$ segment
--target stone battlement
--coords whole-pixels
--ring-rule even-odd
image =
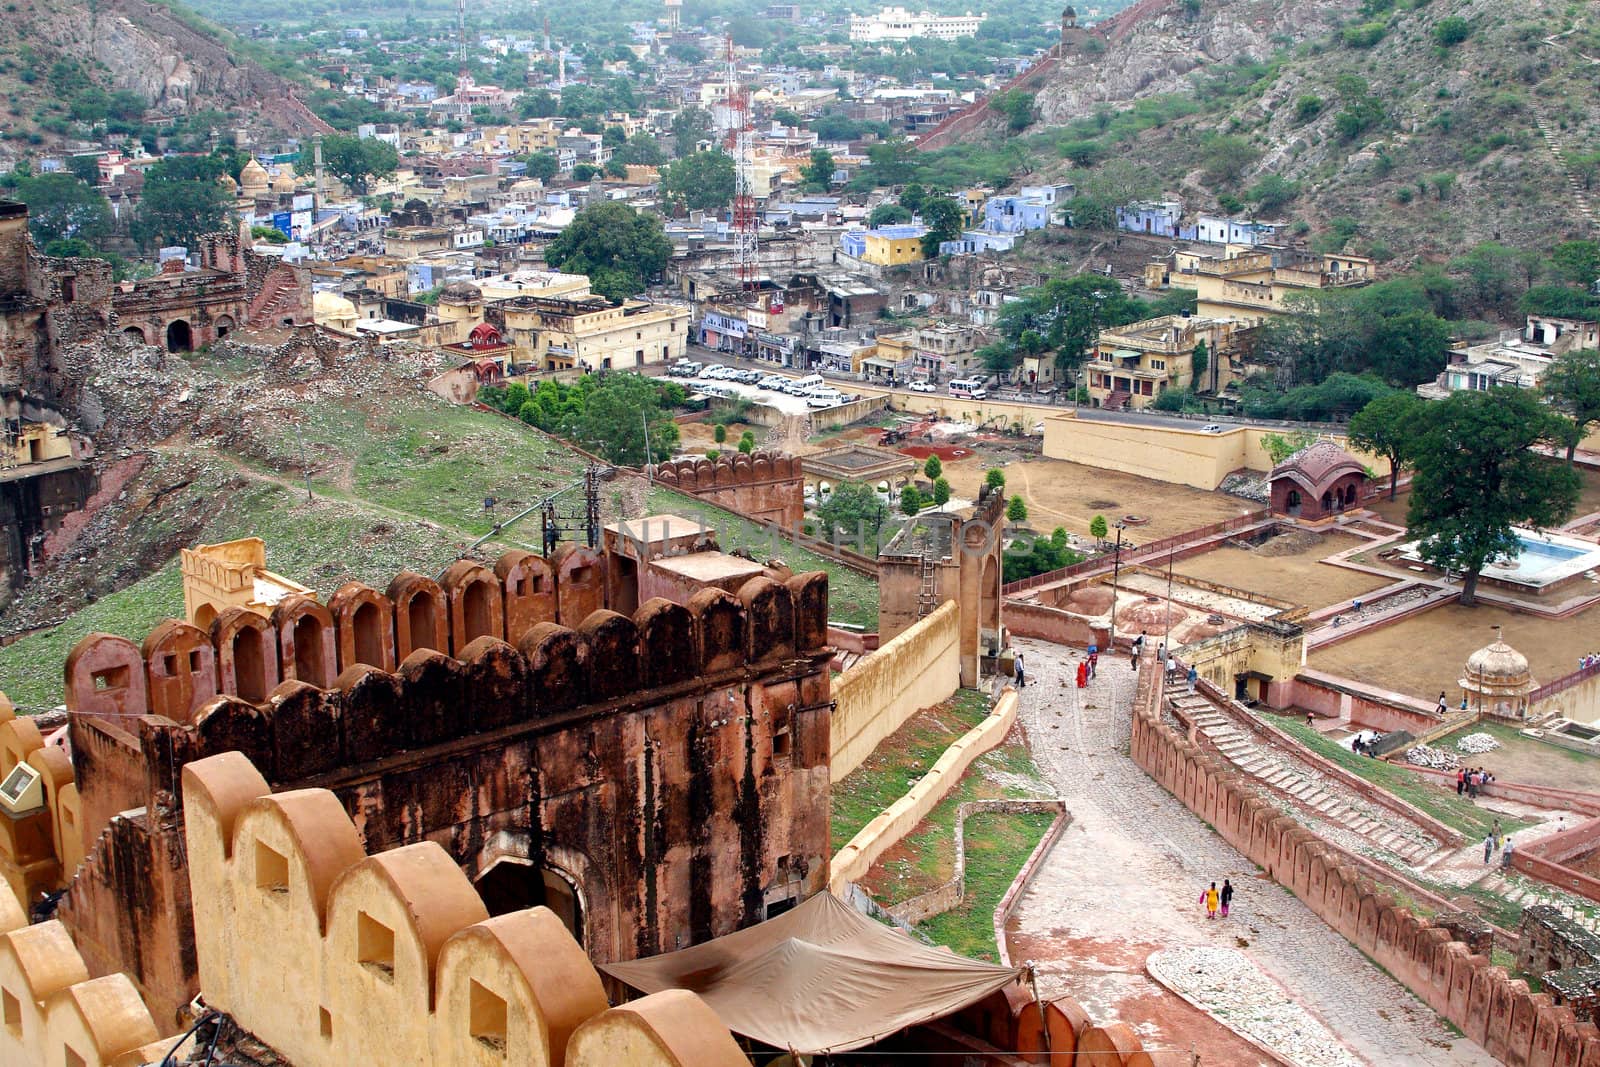
[[[656,481],[762,521],[773,522],[788,530],[799,524],[803,516],[803,472],[801,458],[767,451],[757,451],[748,455],[736,452],[723,453],[715,459],[686,459],[671,461],[655,466],[651,472]]]

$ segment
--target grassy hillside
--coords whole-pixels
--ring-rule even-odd
[[[139,640],[160,619],[183,613],[177,554],[182,547],[254,535],[266,540],[269,567],[326,595],[349,578],[382,588],[402,568],[435,575],[493,527],[483,500],[496,498],[494,517],[505,519],[580,475],[587,460],[562,443],[511,419],[449,404],[418,386],[402,365],[342,366],[334,376],[272,387],[247,359],[197,357],[192,365],[170,360],[149,377],[128,378],[128,361],[116,358],[92,380],[98,388],[120,387],[122,411],[144,409],[151,437],[166,437],[148,452],[145,468],[96,514],[82,536],[0,615],[0,634],[33,631],[0,651],[0,689],[31,709],[58,704],[64,656],[82,635],[99,630]],[[826,569],[832,573],[835,618],[872,625],[877,617],[877,586],[835,564],[790,545],[776,553],[797,570]],[[657,511],[697,514],[693,499],[625,476],[607,484],[601,504],[605,521]],[[489,560],[509,546],[537,550],[541,529],[536,515],[481,547],[476,554]],[[707,508],[729,547],[753,541],[753,531]],[[303,479],[308,468],[315,499],[308,502]]]

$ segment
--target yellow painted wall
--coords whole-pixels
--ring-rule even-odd
[[[1595,676],[1535,704],[1530,706],[1528,718],[1532,720],[1554,713],[1576,722],[1592,724],[1600,719],[1600,676]]]
[[[866,262],[882,266],[891,266],[917,262],[924,258],[920,238],[889,238],[869,232],[865,238],[863,254],[861,258]]]
[[[833,684],[835,708],[831,721],[831,780],[838,782],[868,757],[879,743],[918,711],[947,699],[959,685],[959,606],[952,599],[845,672]]]
[[[1017,691],[1007,687],[986,718],[951,745],[928,772],[909,791],[878,815],[835,855],[830,865],[830,890],[842,897],[848,884],[863,877],[876,859],[912,831],[958,782],[972,761],[1001,743],[1015,722],[1018,703]]]

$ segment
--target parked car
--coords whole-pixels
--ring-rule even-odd
[[[1212,433],[1219,433],[1223,432],[1224,428],[1221,424],[1207,424],[1201,427],[1201,432]]]
[[[932,393],[937,392],[937,387],[929,381],[912,381],[909,386],[910,390],[921,393]]]
[[[700,372],[698,376],[710,379],[714,379],[718,377],[720,372],[727,368],[720,364],[708,364]]]
[[[736,380],[744,384],[755,384],[759,382],[761,378],[760,372],[753,370],[744,370],[738,372]]]
[[[779,375],[768,375],[759,379],[758,384],[760,388],[771,391],[774,390],[781,392],[789,380]]]

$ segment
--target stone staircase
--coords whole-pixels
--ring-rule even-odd
[[[1600,904],[1560,890],[1548,884],[1534,881],[1514,872],[1509,873],[1496,865],[1489,874],[1475,883],[1477,888],[1491,892],[1511,903],[1524,908],[1540,905],[1553,906],[1574,922],[1592,932],[1600,934]]]
[[[1131,394],[1125,390],[1115,390],[1108,395],[1102,407],[1106,410],[1125,410]]]
[[[1287,797],[1317,818],[1347,830],[1371,846],[1397,857],[1410,867],[1423,869],[1452,851],[1424,833],[1420,827],[1409,827],[1405,834],[1396,829],[1402,817],[1374,818],[1374,809],[1360,809],[1347,802],[1336,788],[1331,788],[1291,756],[1268,750],[1249,732],[1236,725],[1207,698],[1199,694],[1177,694],[1170,701],[1180,715],[1192,722],[1224,757],[1272,791]]]
[[[1566,162],[1564,147],[1556,133],[1542,116],[1536,116],[1536,124],[1547,145],[1550,152],[1561,171],[1568,185],[1573,204],[1592,228],[1599,226],[1589,195]]]

